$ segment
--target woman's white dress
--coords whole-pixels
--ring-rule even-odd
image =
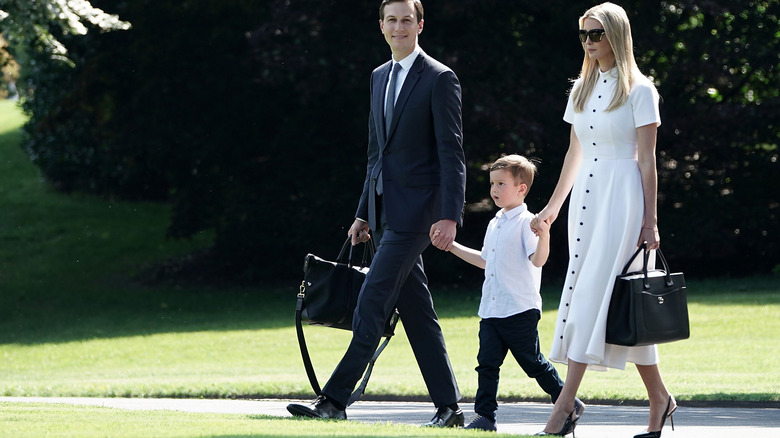
[[[644,206],[641,178],[637,160],[637,143],[636,128],[654,123],[660,125],[659,98],[656,89],[648,79],[640,75],[635,80],[626,103],[611,112],[604,111],[611,101],[617,82],[617,69],[600,73],[598,82],[583,112],[574,112],[571,96],[563,119],[572,124],[581,145],[583,158],[570,198],[568,224],[569,246],[569,263],[559,308],[550,360],[566,364],[569,359],[588,364],[589,369],[602,370],[609,368],[624,369],[627,361],[642,365],[658,364],[657,346],[653,345],[638,347],[619,346],[605,343],[605,331],[608,308],[615,279],[635,250],[643,220]],[[641,263],[641,256],[634,263]]]

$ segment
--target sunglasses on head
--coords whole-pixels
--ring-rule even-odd
[[[589,31],[580,29],[579,32],[579,38],[583,44],[586,42],[588,37],[593,42],[599,42],[602,38],[605,33],[605,29],[593,29]]]

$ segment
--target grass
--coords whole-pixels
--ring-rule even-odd
[[[123,320],[97,316],[76,322],[63,340],[60,333],[42,342],[7,342],[0,346],[0,394],[41,396],[238,397],[311,396],[305,376],[289,320],[292,312],[286,299],[263,302],[250,294],[227,297],[247,306],[245,310],[218,305],[213,295],[215,313],[184,307],[185,298],[210,298],[206,296],[173,296],[168,307],[156,309],[150,303],[147,316],[129,313]],[[778,401],[780,371],[776,363],[778,296],[770,292],[735,295],[716,291],[707,296],[693,297],[691,307],[693,335],[691,340],[660,346],[663,375],[679,400],[750,401]],[[369,396],[393,395],[420,398],[426,394],[402,328],[378,363],[368,389]],[[444,317],[442,322],[458,380],[464,395],[472,397],[476,390],[475,363],[477,320],[473,317]],[[644,400],[643,388],[635,372],[588,373],[582,387],[582,398],[615,402]],[[307,327],[308,343],[320,346],[311,352],[322,381],[332,370],[348,342],[348,332]],[[504,399],[544,399],[544,394],[509,360],[502,371],[501,394]],[[542,323],[542,342],[551,338],[553,311],[546,311]],[[458,312],[458,308],[443,308],[440,313]],[[701,304],[702,299],[718,304]],[[565,374],[566,367],[557,367]]]
[[[444,437],[483,436],[479,432],[456,430],[431,429],[399,424],[368,424],[351,421],[315,421],[257,415],[187,413],[163,411],[136,411],[94,407],[24,403],[0,403],[0,429],[3,435],[19,438],[59,437],[102,438],[107,436],[136,437],[142,438],[153,437],[262,437],[395,437],[399,436]]]
[[[12,102],[0,101],[0,312],[0,396],[120,396],[143,397],[311,397],[295,339],[293,311],[297,285],[260,284],[252,288],[222,288],[172,284],[149,286],[135,280],[143,269],[156,262],[208,246],[214,237],[205,233],[190,241],[169,241],[164,235],[170,208],[164,204],[119,202],[82,194],[64,194],[51,190],[20,148],[22,116]],[[780,277],[767,276],[742,279],[688,280],[692,335],[689,340],[659,346],[662,374],[679,402],[760,402],[778,406],[780,390]],[[475,396],[479,286],[444,287],[433,279],[432,288],[458,382],[465,397]],[[378,362],[368,388],[368,397],[426,399],[426,391],[401,326]],[[2,405],[2,430],[20,424],[40,432],[61,417],[85,418],[97,429],[128,423],[127,436],[141,435],[146,421],[137,414],[80,408],[13,405]],[[646,397],[638,375],[629,364],[627,372],[588,373],[580,390],[582,399],[612,403],[643,403]],[[349,339],[349,332],[313,327],[305,329],[321,384],[340,358]],[[231,423],[230,433],[264,435],[253,427],[270,419],[241,417],[154,413],[162,424],[194,420],[204,435],[223,435],[209,431],[223,422]],[[502,400],[545,400],[545,395],[509,358],[502,370],[500,392]],[[545,309],[539,326],[543,352],[549,350],[560,286],[547,284],[544,290]],[[356,432],[367,436],[409,435],[413,432],[391,428]],[[67,436],[76,422],[65,422],[55,434]],[[175,424],[165,436],[179,436]],[[345,425],[337,425],[338,434],[343,434]],[[563,376],[567,367],[556,366]]]

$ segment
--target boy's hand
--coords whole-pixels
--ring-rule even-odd
[[[435,239],[437,239],[441,234],[441,230],[438,229],[434,230],[431,236],[430,236],[432,244]]]
[[[545,236],[549,234],[551,224],[548,222],[540,219],[539,215],[536,215],[532,220],[530,224],[531,229],[535,235],[540,236]]]
[[[429,234],[432,244],[439,249],[445,251],[450,251],[453,245],[456,231],[456,226],[454,221],[442,220],[432,226]]]

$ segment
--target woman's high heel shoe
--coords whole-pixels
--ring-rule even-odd
[[[584,404],[580,400],[575,397],[575,407],[573,411],[569,414],[562,428],[559,432],[548,433],[543,431],[534,435],[537,436],[560,436],[564,437],[570,433],[574,438],[574,430],[576,427],[577,423],[581,417],[584,410]]]
[[[673,431],[674,429],[673,414],[676,410],[678,406],[676,405],[672,407],[673,398],[670,394],[667,405],[663,415],[662,414],[661,429],[658,431],[649,431],[645,433],[633,436],[636,438],[660,438],[662,430],[665,424],[667,417],[669,418],[671,425]]]
[[[562,428],[559,432],[548,432],[542,431],[534,435],[536,436],[559,436],[564,437],[570,433],[573,434],[577,419],[573,419],[574,411],[572,411],[567,418]]]

